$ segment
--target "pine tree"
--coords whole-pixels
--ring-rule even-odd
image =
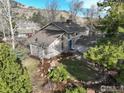
[[[9,48],[9,46],[3,43],[0,43],[0,93],[30,93],[32,88],[31,85],[29,77],[27,72],[26,69],[22,68],[21,65],[18,64],[17,61],[16,55],[11,51],[13,50]]]
[[[100,24],[103,25],[102,29],[100,30],[105,31],[107,32],[106,36],[110,37],[111,36],[116,36],[118,32],[120,29],[119,30],[120,27],[124,29],[124,3],[122,1],[116,0],[103,0],[103,2],[99,3],[98,4],[100,11],[101,12],[106,12],[106,16],[100,20]]]
[[[110,42],[99,45],[94,46],[96,47],[91,47],[88,51],[84,53],[84,57],[89,60],[93,62],[97,63],[104,66],[105,67],[109,69],[111,69],[115,68],[113,69],[117,68],[121,69],[122,67],[117,66],[119,58],[120,59],[124,59],[124,42],[121,42],[117,41],[119,42],[115,44],[115,43],[113,44]]]

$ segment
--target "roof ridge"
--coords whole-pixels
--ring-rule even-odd
[[[54,23],[51,24],[53,24],[57,27],[61,29],[67,33],[68,33],[68,31]]]

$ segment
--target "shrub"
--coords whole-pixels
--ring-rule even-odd
[[[110,41],[109,43],[100,45],[96,45],[95,47],[91,47],[88,51],[84,53],[84,58],[91,60],[94,62],[95,62],[104,66],[108,68],[108,69],[119,68],[119,66],[117,66],[119,58],[120,59],[124,59],[124,42],[118,42],[118,44],[112,44]]]
[[[26,70],[26,69],[23,68],[19,65],[21,64],[18,64],[16,59],[17,59],[15,55],[12,51],[9,46],[3,43],[0,43],[0,93],[31,93],[32,88],[31,85],[30,79]]]
[[[64,93],[86,93],[86,89],[82,87],[76,87],[78,88],[70,89],[66,89],[66,92]]]
[[[24,60],[27,56],[27,50],[23,48],[20,48],[19,46],[19,48],[15,50],[15,53],[18,59],[19,58],[20,60]]]
[[[51,81],[60,82],[68,79],[70,75],[69,74],[63,65],[60,66],[55,68],[48,73],[49,78],[53,80]]]

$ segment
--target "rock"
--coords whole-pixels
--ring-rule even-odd
[[[88,88],[87,91],[87,93],[95,93],[95,90]]]
[[[52,61],[50,64],[51,67],[55,67],[56,66],[55,61]]]
[[[50,65],[53,69],[54,67],[58,66],[59,63],[58,62],[59,59],[53,59],[50,64]]]
[[[43,73],[39,76],[43,77],[44,76]]]
[[[57,85],[56,87],[56,84],[50,81],[49,81],[43,86],[42,90],[43,88],[43,91],[46,91],[46,92],[47,93],[47,91],[48,91],[52,91],[56,89]]]
[[[67,84],[67,81],[65,80],[64,79],[63,84]]]
[[[42,70],[38,69],[37,70],[36,72],[40,72]]]

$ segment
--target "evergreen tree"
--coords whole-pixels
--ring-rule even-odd
[[[120,1],[116,0],[104,0],[103,2],[99,3],[98,4],[99,7],[101,11],[105,12],[106,10],[106,15],[100,22],[103,26],[102,30],[107,32],[107,36],[111,36],[115,35],[113,36],[117,35],[117,34],[120,29],[119,30],[120,26],[122,29],[124,26],[124,3]]]
[[[29,77],[27,71],[23,68],[22,68],[20,64],[18,64],[16,56],[12,51],[13,50],[9,48],[9,46],[3,43],[0,43],[0,93],[31,93],[31,89],[32,89]]]
[[[122,67],[118,65],[118,63],[119,59],[123,59],[124,61],[124,42],[120,41],[119,41],[115,43],[110,42],[101,44],[99,45],[94,46],[96,47],[91,47],[88,51],[84,53],[84,57],[89,60],[98,64],[102,65],[107,68],[110,69],[116,68],[117,69],[121,69]]]
[[[34,22],[38,23],[42,26],[41,27],[47,24],[47,20],[42,14],[41,16],[40,10],[38,13],[34,13],[30,20]]]

